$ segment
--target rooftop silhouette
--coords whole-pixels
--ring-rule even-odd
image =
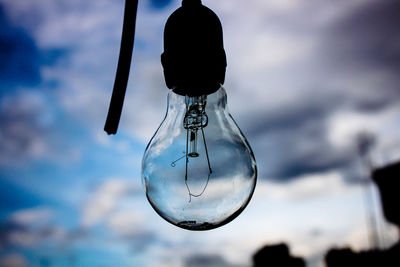
[[[256,252],[253,256],[253,267],[261,267],[265,266],[274,267],[282,266],[291,267],[304,267],[305,263],[303,259],[290,255],[289,249],[287,245],[283,243],[279,244],[273,245],[267,245],[262,248]]]

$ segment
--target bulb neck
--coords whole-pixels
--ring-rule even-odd
[[[194,6],[198,5],[196,6],[202,5],[202,4],[201,0],[182,0],[182,6],[188,7],[189,6]]]
[[[194,96],[207,95],[216,92],[224,82],[227,63],[223,42],[222,25],[217,15],[211,10],[203,5],[200,0],[184,0],[181,7],[174,11],[168,19],[164,31],[164,51],[161,56],[161,60],[164,70],[164,75],[167,87],[173,90],[176,94]]]
[[[202,81],[197,84],[193,84],[190,86],[186,86],[184,85],[173,88],[172,89],[173,92],[179,95],[192,97],[196,97],[209,95],[215,93],[221,86],[221,84],[211,84],[207,85]],[[203,83],[204,85],[203,87],[199,86],[200,83]]]

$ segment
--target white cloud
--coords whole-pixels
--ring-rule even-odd
[[[90,227],[97,223],[104,221],[108,216],[114,212],[120,203],[123,198],[129,195],[135,194],[139,190],[136,186],[129,182],[125,180],[119,179],[108,179],[103,183],[99,185],[94,194],[89,197],[84,207],[83,212],[82,225],[86,227]]]
[[[48,222],[49,219],[53,216],[53,212],[51,209],[44,207],[36,207],[38,208],[33,208],[21,210],[19,210],[15,212],[10,216],[10,220],[15,223],[23,225],[33,225],[37,223],[41,223],[42,224]]]
[[[141,213],[136,210],[131,211],[129,210],[121,210],[123,211],[118,211],[109,216],[107,220],[107,226],[122,237],[134,237],[135,235],[139,235],[143,232],[143,228],[146,224],[146,217]]]
[[[329,119],[327,129],[329,141],[336,147],[354,147],[356,144],[356,139],[357,135],[363,132],[369,132],[378,136],[378,142],[383,144],[378,144],[378,146],[388,143],[400,142],[399,138],[392,135],[393,131],[397,132],[399,124],[399,116],[400,110],[399,106],[394,106],[388,109],[385,109],[380,112],[372,113],[362,113],[358,111],[346,110],[336,113]]]
[[[298,201],[305,200],[328,194],[341,194],[350,189],[341,174],[336,172],[330,172],[328,173],[322,173],[310,175],[305,175],[287,183],[278,183],[263,181],[259,182],[256,189],[256,196],[260,197],[265,196],[278,200],[283,200]]]

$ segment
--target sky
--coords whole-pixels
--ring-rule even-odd
[[[217,0],[202,0],[221,18],[228,64],[225,83],[229,109],[254,151],[258,169],[258,183],[250,204],[238,218],[221,228],[204,232],[191,232],[171,225],[158,216],[147,201],[141,183],[141,158],[147,144],[165,115],[167,93],[160,61],[164,25],[168,17],[181,3],[176,0],[139,0],[135,45],[129,83],[118,134],[110,137],[103,131],[118,58],[124,1],[120,0],[79,1],[75,0],[0,0],[0,266],[249,266],[254,252],[265,244],[288,243],[293,255],[305,257],[308,266],[322,266],[323,256],[329,248],[349,246],[356,250],[369,249],[366,214],[375,209],[380,226],[381,248],[391,246],[397,237],[394,227],[384,222],[376,189],[369,185],[365,167],[357,152],[357,138],[362,132],[375,136],[375,146],[370,154],[373,166],[381,166],[400,157],[400,4],[395,0],[346,0],[333,1],[311,0]],[[365,205],[366,188],[371,191],[376,207]]]

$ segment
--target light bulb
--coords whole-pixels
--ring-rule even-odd
[[[195,230],[206,230],[216,228],[229,222],[239,215],[249,202],[254,191],[257,177],[257,171],[255,159],[251,148],[246,139],[230,114],[227,107],[227,96],[225,90],[222,86],[212,94],[197,96],[186,96],[176,93],[172,90],[168,93],[167,108],[166,116],[146,148],[142,163],[142,180],[147,198],[152,206],[159,215],[169,222],[184,229]]]
[[[174,11],[168,19],[164,31],[164,51],[161,57],[166,85],[171,90],[168,95],[166,116],[147,146],[142,162],[142,180],[148,200],[157,213],[169,222],[184,229],[195,230],[208,230],[224,225],[238,216],[248,204],[254,191],[257,177],[257,170],[254,155],[247,141],[227,109],[227,98],[225,90],[222,86],[224,82],[227,63],[223,42],[222,25],[217,15],[210,9],[202,5],[201,0],[183,0],[181,7]],[[115,134],[118,127],[127,84],[133,45],[137,5],[138,1],[126,1],[120,54],[111,102],[104,129],[109,134]]]

